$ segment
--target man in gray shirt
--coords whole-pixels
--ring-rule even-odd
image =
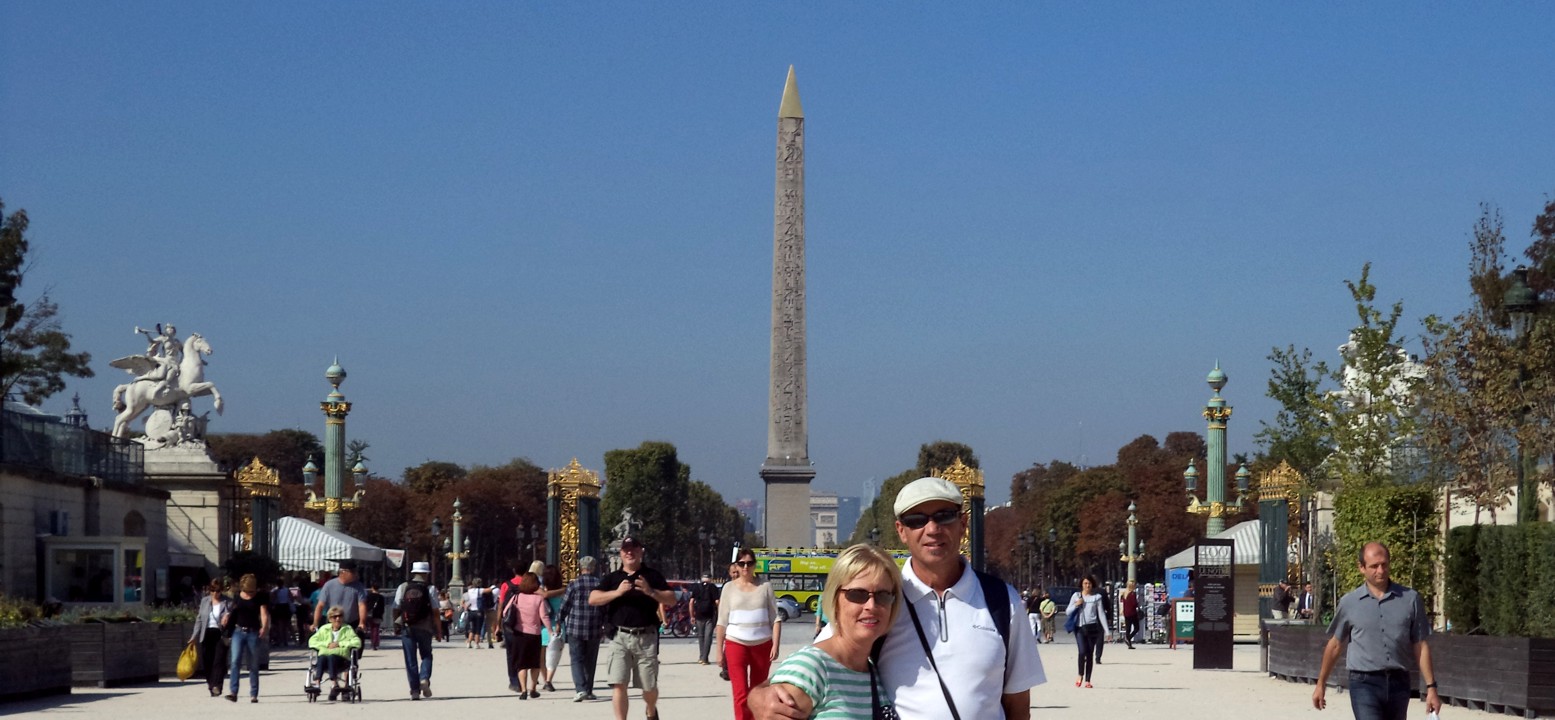
[[[354,632],[361,636],[361,622],[367,615],[366,601],[367,589],[356,575],[357,565],[352,561],[347,560],[339,563],[339,575],[325,583],[319,590],[319,600],[313,608],[313,623],[310,630],[315,630],[320,627],[322,615],[327,609],[338,606],[344,610],[344,622],[352,627]]]
[[[1328,631],[1329,635],[1312,700],[1315,709],[1324,710],[1326,684],[1343,646],[1348,643],[1347,661],[1352,709],[1356,720],[1406,720],[1411,690],[1410,670],[1417,665],[1424,684],[1427,713],[1437,713],[1441,706],[1429,649],[1430,625],[1421,598],[1413,589],[1392,582],[1389,575],[1390,553],[1383,543],[1371,542],[1363,546],[1359,558],[1359,568],[1366,582],[1342,597]]]

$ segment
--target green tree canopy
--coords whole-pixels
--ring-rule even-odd
[[[310,456],[322,467],[325,452],[317,437],[309,432],[297,429],[281,429],[260,434],[242,433],[214,434],[207,437],[210,454],[223,470],[230,473],[242,468],[256,457],[267,466],[277,471],[283,484],[301,485],[304,481],[303,468]]]
[[[45,293],[31,304],[22,304],[15,295],[26,274],[25,260],[30,245],[25,235],[29,222],[24,209],[5,216],[4,203],[0,200],[0,397],[18,393],[24,402],[35,405],[64,389],[66,376],[87,378],[95,375],[90,367],[90,353],[71,353],[71,336],[63,331],[58,307]]]
[[[464,477],[468,473],[462,466],[450,462],[429,460],[419,465],[406,468],[403,473],[402,480],[409,489],[420,494],[433,494],[451,483]]]

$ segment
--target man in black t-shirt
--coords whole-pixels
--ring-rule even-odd
[[[660,572],[643,565],[644,548],[635,537],[627,536],[620,543],[621,569],[605,575],[597,588],[589,596],[590,605],[606,607],[604,619],[608,639],[606,681],[612,688],[615,720],[627,720],[628,703],[627,685],[635,675],[641,688],[648,719],[657,720],[658,640],[658,607],[675,603],[675,595]]]
[[[699,641],[699,665],[709,665],[708,654],[712,645],[720,595],[720,588],[714,584],[710,573],[703,572],[700,583],[691,590],[691,612],[696,624],[696,631]]]

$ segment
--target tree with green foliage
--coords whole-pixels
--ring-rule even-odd
[[[232,473],[247,465],[256,457],[264,464],[277,472],[283,484],[301,485],[304,481],[303,468],[310,456],[319,465],[324,461],[323,448],[317,437],[309,432],[297,429],[280,429],[261,434],[243,433],[214,434],[207,437],[208,448],[212,457],[224,471]]]
[[[1328,420],[1332,452],[1327,459],[1324,470],[1344,489],[1383,486],[1409,480],[1415,458],[1411,451],[1418,439],[1415,399],[1421,378],[1421,368],[1403,348],[1397,327],[1404,308],[1400,301],[1385,309],[1376,306],[1376,288],[1369,280],[1371,264],[1364,264],[1358,281],[1345,281],[1355,305],[1358,320],[1342,350],[1342,364],[1330,372],[1323,362],[1318,367],[1328,373],[1338,389],[1318,397],[1317,406]]]
[[[95,376],[90,367],[90,353],[71,353],[71,336],[63,331],[58,305],[50,300],[46,292],[31,304],[21,303],[16,295],[27,270],[25,265],[29,244],[25,234],[29,223],[25,210],[18,210],[7,217],[4,213],[4,203],[0,200],[0,396],[9,397],[16,392],[25,403],[37,404],[64,389],[66,376],[86,378]]]
[[[875,499],[870,506],[861,509],[861,516],[848,540],[849,544],[866,543],[870,541],[870,530],[877,530],[879,546],[898,549],[904,547],[894,529],[894,504],[896,496],[905,485],[921,477],[931,476],[935,472],[949,467],[958,459],[966,466],[975,469],[980,468],[980,462],[974,450],[968,445],[958,442],[937,440],[920,446],[915,467],[888,478],[881,485]]]
[[[1314,363],[1310,349],[1297,350],[1293,345],[1282,348],[1274,348],[1268,358],[1273,364],[1266,395],[1280,404],[1273,424],[1261,420],[1262,429],[1254,436],[1262,445],[1267,456],[1275,460],[1287,462],[1304,477],[1311,478],[1330,453],[1330,422],[1320,407],[1324,375],[1321,367]]]
[[[683,548],[676,544],[683,540],[690,516],[687,500],[690,482],[690,467],[679,461],[676,446],[667,442],[645,441],[636,448],[611,450],[605,453],[604,494],[601,501],[601,524],[606,531],[620,523],[625,509],[631,508],[634,520],[641,523],[639,539],[647,548],[661,570],[673,570],[670,565],[678,565]],[[606,534],[605,543],[615,539]],[[694,538],[695,526],[690,526]]]
[[[425,495],[429,495],[462,478],[468,473],[464,468],[456,463],[429,460],[417,466],[406,468],[402,475],[402,482],[412,491]]]

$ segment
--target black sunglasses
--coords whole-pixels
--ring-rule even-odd
[[[736,561],[734,564],[741,567],[751,567],[756,565],[756,561]]]
[[[962,516],[960,510],[956,508],[948,508],[930,514],[926,513],[908,513],[901,515],[898,519],[903,525],[911,529],[920,529],[926,526],[930,520],[939,525],[948,525],[960,520]]]
[[[861,605],[867,603],[872,596],[879,607],[893,604],[896,592],[892,590],[881,590],[871,591],[858,588],[844,588],[839,591],[842,596],[851,603]]]

